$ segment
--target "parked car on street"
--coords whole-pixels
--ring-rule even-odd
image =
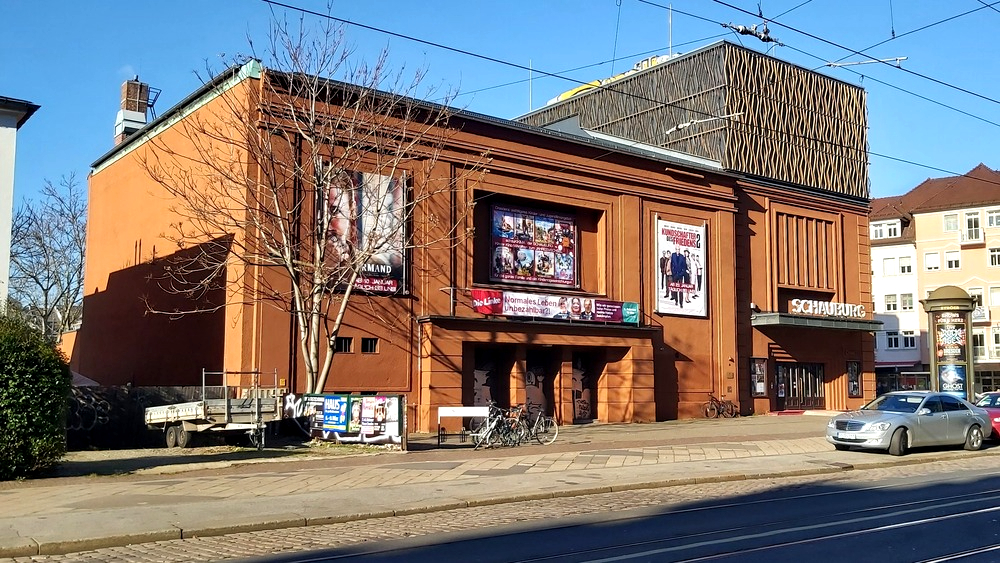
[[[839,450],[846,450],[852,447],[887,450],[892,455],[898,456],[906,454],[911,447],[950,445],[963,445],[968,450],[978,450],[982,445],[984,435],[993,432],[988,412],[960,398],[945,393],[924,391],[897,391],[884,394],[858,410],[835,415],[827,424],[827,440]]]
[[[1000,439],[1000,391],[983,393],[977,401],[976,406],[984,409],[988,414],[992,427],[992,432],[987,435],[993,439]]]

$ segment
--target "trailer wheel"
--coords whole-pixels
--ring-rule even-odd
[[[166,428],[165,435],[166,448],[172,448],[178,446],[178,427],[175,425],[171,425]]]
[[[193,442],[193,436],[191,432],[187,430],[182,427],[177,427],[177,446],[181,448],[187,448],[191,446]]]

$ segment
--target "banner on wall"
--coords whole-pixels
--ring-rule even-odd
[[[494,282],[509,282],[547,286],[578,287],[577,270],[577,228],[574,217],[564,214],[545,212],[494,204],[491,208],[491,253],[490,280]]]
[[[656,219],[656,247],[657,257],[655,273],[656,277],[657,313],[703,317],[707,317],[707,280],[705,276],[706,257],[705,253],[706,229],[704,225],[697,226]]]
[[[639,308],[636,302],[622,302],[581,297],[523,293],[478,289],[471,290],[473,309],[482,314],[518,317],[534,317],[573,321],[586,321],[627,324],[639,324]]]
[[[327,253],[330,266],[334,268],[360,268],[360,273],[354,285],[354,290],[382,294],[393,294],[405,291],[405,270],[404,241],[406,225],[405,198],[407,179],[354,171],[346,173],[338,185],[330,187],[328,198],[329,236]],[[362,264],[354,264],[354,257],[360,254],[369,258]]]

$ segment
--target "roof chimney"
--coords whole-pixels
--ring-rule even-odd
[[[146,124],[146,115],[149,99],[149,85],[139,81],[137,75],[134,78],[123,83],[121,89],[121,108],[117,115],[115,126],[115,145],[119,144]]]

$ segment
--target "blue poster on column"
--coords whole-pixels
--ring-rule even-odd
[[[323,406],[323,429],[328,430],[344,432],[347,430],[347,415],[348,397],[344,396],[337,395],[333,396],[325,396]]]
[[[963,399],[967,399],[966,374],[966,366],[959,364],[944,364],[938,366],[938,377],[939,388],[942,392],[950,394]]]

